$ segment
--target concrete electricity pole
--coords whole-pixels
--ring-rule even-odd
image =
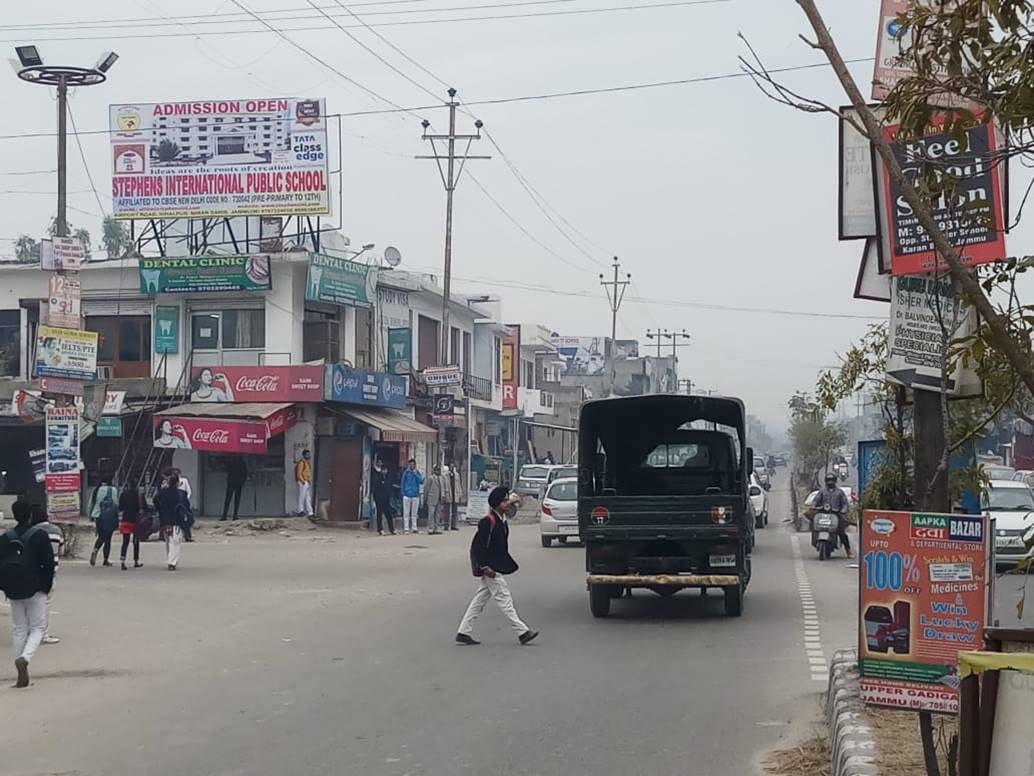
[[[449,345],[450,341],[449,308],[451,289],[452,259],[452,231],[454,191],[467,160],[472,159],[490,159],[490,156],[471,156],[469,152],[472,141],[481,139],[480,130],[484,124],[479,119],[474,122],[477,130],[475,134],[456,135],[456,110],[460,103],[455,99],[457,91],[451,87],[448,91],[449,99],[445,106],[449,108],[449,134],[429,134],[430,122],[426,119],[422,121],[423,132],[422,139],[429,141],[434,154],[426,156],[417,156],[416,159],[430,159],[436,161],[446,193],[446,224],[444,258],[442,321],[439,336],[440,365],[445,366],[450,364]],[[466,146],[460,156],[456,155],[456,141],[466,141]],[[445,154],[440,153],[436,140],[445,143]],[[456,167],[457,159],[459,163],[458,171]]]
[[[601,285],[605,288],[612,315],[611,340],[611,368],[612,384],[616,377],[616,367],[613,355],[616,339],[617,316],[627,288],[630,284],[631,274],[626,272],[624,280],[620,279],[619,271],[620,267],[619,259],[615,256],[613,260],[613,280],[607,281],[603,273],[599,275]]]

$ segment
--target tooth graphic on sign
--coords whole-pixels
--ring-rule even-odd
[[[172,328],[172,321],[167,320],[163,320],[158,323],[160,328],[162,336],[170,336]]]
[[[310,287],[310,296],[314,298],[318,297],[321,280],[323,271],[323,267],[310,267],[310,274],[311,278]]]
[[[160,283],[161,273],[161,269],[148,269],[140,271],[144,282],[145,291],[148,293],[158,293]]]

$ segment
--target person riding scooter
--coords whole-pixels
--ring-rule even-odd
[[[854,557],[846,530],[847,526],[846,516],[849,508],[848,496],[837,485],[837,475],[831,472],[825,475],[825,488],[819,490],[812,505],[812,509],[816,512],[826,512],[838,514],[838,527],[837,534],[846,552],[848,558]]]

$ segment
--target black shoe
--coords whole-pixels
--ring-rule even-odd
[[[457,633],[455,637],[456,643],[464,645],[477,645],[481,643],[470,636],[466,634]]]
[[[539,635],[539,631],[529,630],[519,636],[519,641],[521,645],[525,645],[529,643],[535,639]]]
[[[219,519],[220,523],[221,522],[227,521],[227,516],[224,516]]]
[[[125,560],[121,560],[121,570],[125,571],[128,570]]]
[[[102,565],[105,567],[111,567],[112,565],[109,560],[104,560]]]
[[[139,568],[143,567],[143,564],[140,562],[139,561],[135,561],[134,564],[134,568]]]
[[[28,662],[24,657],[20,657],[15,660],[15,664],[17,675],[16,688],[23,688],[29,686],[30,680],[28,670]]]

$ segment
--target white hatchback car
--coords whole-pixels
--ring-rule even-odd
[[[546,489],[540,505],[540,529],[542,546],[548,548],[555,538],[564,545],[570,539],[579,541],[579,530],[577,508],[578,482],[577,478],[561,478],[553,481]]]

